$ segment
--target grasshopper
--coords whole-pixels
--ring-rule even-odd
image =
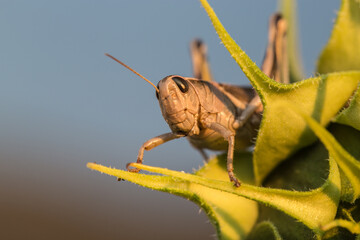
[[[261,101],[254,89],[215,82],[212,78],[207,58],[206,46],[199,40],[194,40],[190,47],[193,66],[194,78],[184,77],[177,75],[171,75],[160,80],[157,86],[122,62],[108,54],[106,55],[118,62],[151,84],[156,90],[156,94],[163,117],[172,131],[147,140],[140,148],[137,159],[137,163],[143,164],[144,150],[148,151],[166,142],[183,137],[187,137],[192,146],[196,148],[207,161],[208,157],[203,149],[227,151],[227,171],[231,182],[238,188],[241,184],[234,174],[233,169],[233,156],[234,150],[240,150],[248,148],[254,143],[261,120],[261,114],[263,110]],[[280,14],[275,14],[270,18],[269,27],[268,43],[261,70],[270,77],[279,82],[288,83],[288,77],[286,47],[286,23]],[[126,168],[132,172],[140,172],[138,168],[130,168],[130,162]]]

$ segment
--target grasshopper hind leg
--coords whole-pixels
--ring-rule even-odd
[[[207,55],[207,47],[205,43],[203,43],[200,39],[196,39],[191,42],[190,47],[190,52],[192,61],[193,71],[193,77],[201,80],[211,81],[209,82],[214,81],[211,73]]]
[[[278,82],[287,84],[289,81],[289,75],[287,53],[286,46],[286,28],[287,28],[285,19],[283,19],[281,15],[277,13],[272,15],[269,22],[268,43],[265,54],[261,69],[268,76]],[[256,95],[249,103],[242,113],[237,119],[234,124],[234,128],[239,128],[243,126],[254,113],[259,112],[263,112],[262,103],[259,95]]]

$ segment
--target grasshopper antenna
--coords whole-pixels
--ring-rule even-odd
[[[111,55],[107,53],[104,54],[109,57],[119,63],[126,68],[131,71],[135,74],[137,75],[152,85],[152,86],[157,90],[155,91],[159,93],[159,89],[150,81],[140,74],[134,70],[124,63],[117,59]]]

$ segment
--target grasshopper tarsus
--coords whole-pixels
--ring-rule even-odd
[[[231,182],[233,183],[235,187],[239,187],[241,186],[241,182],[236,178],[233,172],[233,170],[228,170],[228,174]]]
[[[235,187],[240,187],[241,186],[241,182],[235,177],[230,179],[231,181],[231,183],[232,181]]]
[[[141,170],[138,168],[132,168],[131,164],[133,163],[127,163],[126,168],[129,172],[136,173],[137,173]]]

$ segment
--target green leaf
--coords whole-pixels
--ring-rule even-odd
[[[360,88],[358,88],[350,102],[350,106],[345,109],[335,118],[335,122],[350,126],[358,130],[360,130]]]
[[[278,103],[287,102],[292,104],[308,115],[319,121],[322,126],[326,126],[342,107],[355,89],[360,78],[360,73],[336,73],[305,80],[298,83],[289,85],[287,88],[283,87],[271,88],[276,92],[263,95],[269,99],[264,107],[263,117],[256,144],[254,155],[254,164],[255,174],[258,184],[282,161],[296,151],[314,142],[316,139],[312,132],[306,126],[305,122],[300,120],[298,115],[293,114],[285,109],[278,108],[274,108]]]
[[[201,194],[206,192],[210,189],[219,190],[218,194],[212,196],[218,198],[223,192],[232,194],[262,203],[282,211],[306,225],[316,233],[318,230],[318,226],[326,223],[334,219],[339,201],[340,197],[340,184],[341,184],[339,172],[336,163],[332,160],[330,160],[329,176],[323,185],[319,188],[306,192],[301,192],[278,189],[274,189],[258,187],[244,183],[241,187],[237,188],[226,179],[225,181],[215,180],[211,178],[207,178],[206,174],[201,176],[154,167],[134,163],[130,165],[146,171],[166,175],[162,177],[160,176],[150,176],[159,178],[155,181],[149,181],[143,173],[139,178],[131,173],[95,164],[88,164],[89,168],[103,172],[114,176],[123,179],[158,190],[179,194],[189,197],[194,195],[192,185],[200,185],[207,188],[202,191],[197,193],[197,197],[191,199],[197,199],[201,198]],[[164,180],[168,186],[173,186],[167,190],[164,185]],[[227,172],[224,167],[224,174]],[[234,216],[233,211],[231,216]]]
[[[360,132],[349,126],[344,125],[335,123],[332,123],[328,128],[328,130],[336,139],[344,149],[356,159],[359,160],[360,158]],[[342,185],[342,195],[341,200],[349,202],[353,199],[353,190],[352,185],[347,176],[343,173],[341,169],[340,169]]]
[[[330,159],[334,159],[337,163],[343,172],[350,183],[352,188],[352,192],[351,197],[343,197],[343,200],[351,202],[355,202],[356,199],[360,197],[360,162],[348,153],[336,140],[330,133],[317,122],[313,119],[297,108],[289,104],[282,103],[278,108],[288,108],[289,111],[293,111],[300,115],[306,122],[306,123],[311,129],[320,139],[323,143],[329,152]]]
[[[89,163],[88,167],[95,170],[130,181],[145,187],[181,196],[194,202],[200,206],[206,213],[216,228],[219,239],[245,239],[253,227],[256,221],[258,213],[257,203],[239,196],[214,189],[201,185],[167,176],[158,176],[132,173],[124,171],[105,167],[97,164]],[[226,160],[225,155],[213,159],[195,174],[199,176],[205,176],[211,179],[222,181],[228,181],[228,175],[226,169]],[[234,155],[237,160],[234,164],[236,173],[241,181],[245,183],[254,183],[252,167],[252,158],[250,153],[238,153]]]
[[[299,51],[298,37],[297,16],[296,8],[297,6],[296,0],[280,0],[280,11],[283,15],[287,22],[287,50],[289,62],[289,66],[290,82],[295,82],[299,81],[303,79],[303,68],[301,58]]]
[[[272,222],[268,221],[264,221],[256,225],[254,229],[248,237],[247,240],[280,240],[282,239],[277,229]]]
[[[358,207],[359,206],[358,201],[354,204],[343,203],[343,206],[339,205],[338,213],[335,220],[328,223],[320,227],[324,233],[322,236],[322,239],[340,239],[338,240],[347,239],[357,239],[354,235],[360,230],[360,226],[358,221],[357,223],[353,216],[359,220],[359,216]]]
[[[314,144],[302,149],[283,162],[273,170],[263,183],[265,187],[275,188],[279,188],[298,191],[307,191],[311,189],[317,188],[323,184],[329,172],[328,153],[326,149],[319,141]],[[281,236],[285,239],[292,239],[296,240],[309,239],[314,239],[314,233],[306,226],[295,219],[290,217],[282,212],[272,208],[261,205],[260,204],[258,221],[265,220],[271,221],[277,228]]]
[[[338,227],[340,227],[348,229],[351,233],[356,234],[360,234],[360,223],[356,223],[356,222],[349,221],[342,219],[337,219],[333,221],[332,221],[325,225],[320,228],[324,231],[328,231],[333,228]]]
[[[330,38],[326,46],[320,55],[317,68],[317,72],[322,73],[326,73],[351,70],[360,70],[360,50],[359,46],[360,40],[360,2],[357,0],[342,0],[340,9]]]
[[[264,108],[263,117],[258,135],[254,152],[254,167],[256,183],[260,184],[267,175],[282,161],[299,149],[312,143],[316,140],[315,136],[306,126],[305,122],[300,120],[300,117],[296,114],[292,114],[277,108],[275,111],[273,107],[279,102],[288,102],[293,104],[307,114],[319,121],[323,126],[327,125],[347,101],[356,88],[360,78],[360,72],[336,73],[321,76],[305,80],[297,83],[284,85],[276,82],[267,77],[235,42],[227,32],[206,0],[200,0],[208,14],[222,42],[248,78],[258,93],[262,101]]]
[[[360,50],[359,46],[360,42],[360,2],[357,0],[343,0],[331,35],[327,45],[323,50],[319,58],[317,69],[318,73],[325,73],[350,70],[360,70]],[[360,130],[360,89],[358,89],[351,101],[350,106],[340,113],[335,120],[336,122],[354,127],[358,130]]]

